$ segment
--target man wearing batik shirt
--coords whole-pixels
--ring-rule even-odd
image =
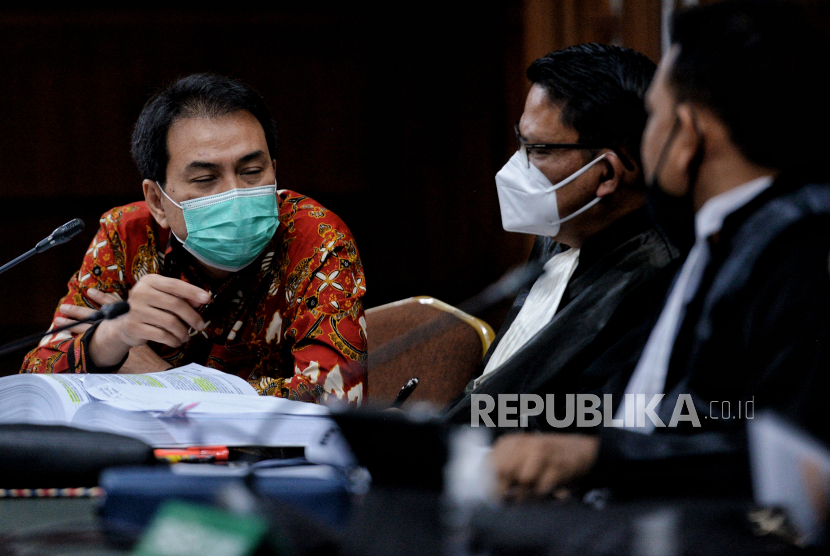
[[[22,372],[59,373],[153,372],[194,362],[243,377],[262,394],[320,403],[335,398],[358,406],[366,395],[366,335],[361,298],[365,292],[365,278],[357,249],[347,226],[335,215],[306,196],[276,188],[275,153],[276,134],[270,113],[260,95],[238,82],[218,76],[201,74],[181,79],[146,103],[133,132],[133,154],[143,178],[144,201],[113,209],[100,219],[100,228],[55,315],[53,327],[83,318],[100,305],[119,299],[129,300],[130,312],[118,318],[46,337],[24,360]]]

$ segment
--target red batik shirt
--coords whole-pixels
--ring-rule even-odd
[[[331,396],[358,406],[367,394],[365,320],[360,297],[365,293],[365,277],[355,242],[345,224],[334,214],[307,197],[285,190],[278,192],[280,226],[260,257],[212,292],[214,300],[199,311],[208,328],[192,335],[190,341],[177,349],[151,342],[149,347],[175,367],[194,362],[242,377],[261,393],[298,400],[322,402]],[[159,227],[143,201],[111,210],[101,218],[99,230],[85,256],[79,272],[72,277],[62,303],[98,308],[84,293],[90,287],[127,299],[130,290],[144,274],[156,273],[180,279],[210,291],[194,261],[167,229]],[[98,369],[86,353],[94,328],[76,336],[65,332],[48,336],[24,360],[21,372],[49,373],[70,372],[109,372],[116,369]]]

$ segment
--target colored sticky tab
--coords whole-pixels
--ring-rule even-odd
[[[157,448],[153,451],[156,459],[173,463],[184,461],[187,462],[206,462],[227,461],[229,458],[229,448],[222,446],[208,446],[204,447],[194,447],[170,449]]]
[[[256,515],[239,515],[216,508],[183,502],[171,501],[161,507],[134,551],[134,556],[242,556],[253,555],[263,543],[266,536],[268,527],[264,519]]]

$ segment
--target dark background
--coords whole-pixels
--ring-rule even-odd
[[[257,89],[272,108],[279,132],[277,186],[305,193],[340,215],[355,235],[367,276],[366,308],[415,295],[430,295],[455,305],[471,296],[526,257],[531,237],[503,232],[493,177],[515,149],[512,125],[520,116],[527,88],[524,72],[529,62],[551,50],[587,40],[623,43],[658,59],[660,50],[660,0],[626,0],[614,10],[606,0],[506,1],[463,4],[404,3],[372,10],[334,4],[325,8],[242,5],[157,7],[150,3],[134,9],[82,7],[58,11],[20,6],[0,9],[0,265],[31,248],[57,226],[77,216],[88,225],[81,236],[19,265],[0,277],[0,332],[4,342],[47,327],[57,303],[97,229],[99,216],[111,207],[141,199],[141,180],[128,152],[131,127],[150,94],[179,76],[208,71],[235,77]],[[16,372],[23,355],[0,357],[0,375]],[[483,315],[497,329],[506,306]],[[823,3],[809,2],[816,14],[827,16]]]

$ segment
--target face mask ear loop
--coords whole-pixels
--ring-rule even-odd
[[[573,181],[586,172],[598,162],[606,157],[607,153],[602,154],[563,180],[559,182],[553,186],[552,191],[555,191],[567,185]]]
[[[559,219],[560,224],[568,221],[578,216],[600,202],[601,198],[600,197],[596,197],[584,206],[567,216]],[[560,182],[560,184],[565,185],[586,171],[594,165],[605,158],[607,153],[603,153],[585,166],[569,178],[567,178],[568,181],[564,183]],[[562,186],[558,184],[555,189],[558,189]]]
[[[679,116],[676,115],[673,125],[670,131],[669,136],[664,144],[654,169],[654,172],[650,181],[652,182],[656,182],[659,172],[663,167],[667,158],[670,147],[680,127],[681,122]]]
[[[161,183],[156,181],[156,183],[164,196],[172,203],[176,206],[181,209],[181,205],[172,200],[166,193]],[[185,242],[179,238],[171,228],[170,229],[171,233],[180,244],[184,245]]]
[[[692,196],[692,192],[699,176],[699,171],[702,164],[704,152],[704,140],[701,138],[696,149],[695,153],[689,163],[689,175],[688,194],[691,201]],[[692,127],[696,136],[700,136],[696,123],[696,118],[692,117]]]
[[[594,199],[581,208],[569,215],[563,218],[559,219],[560,224],[568,221],[572,219],[586,211],[598,203],[601,199],[599,196]]]
[[[174,201],[165,191],[161,183],[157,181],[154,183],[156,183],[164,196],[172,203],[177,207],[181,209],[182,209],[182,206]]]

